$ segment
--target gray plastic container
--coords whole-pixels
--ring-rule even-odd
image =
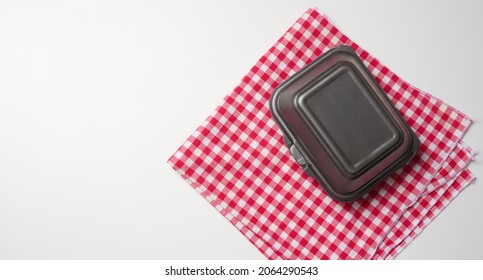
[[[359,198],[410,160],[417,152],[419,145],[418,139],[374,79],[352,48],[348,46],[339,46],[330,50],[285,81],[271,95],[270,108],[273,117],[283,131],[285,143],[289,148],[293,156],[309,176],[315,177],[319,183],[331,197],[341,201],[350,201]]]

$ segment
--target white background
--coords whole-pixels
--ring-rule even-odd
[[[90,1],[0,1],[0,259],[264,259],[263,255],[169,167],[166,161],[184,141],[232,89],[255,62],[308,7],[317,7],[324,11],[341,30],[406,80],[442,99],[470,116],[475,121],[463,141],[481,151],[483,134],[482,92],[483,36],[483,2],[475,1],[281,1]],[[483,186],[477,181],[464,191],[398,258],[451,258],[458,259],[483,258],[483,202]],[[470,167],[477,177],[483,178],[483,168],[480,155]]]

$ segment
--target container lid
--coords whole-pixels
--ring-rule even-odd
[[[339,200],[353,200],[363,195],[379,182],[412,158],[418,149],[419,141],[353,50],[347,46],[340,46],[331,50],[295,74],[279,86],[272,95],[270,105],[272,115],[283,131],[285,141],[295,159],[309,175],[316,178],[329,195]]]

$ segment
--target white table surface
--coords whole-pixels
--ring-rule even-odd
[[[175,173],[165,162],[169,157],[233,88],[252,65],[308,7],[320,7],[340,29],[406,80],[440,98],[472,117],[474,123],[463,140],[475,149],[481,151],[483,135],[482,83],[483,47],[483,2],[472,1],[148,1],[0,1],[0,259],[264,259],[263,255],[219,213]],[[399,259],[483,259],[483,202],[483,187],[478,180],[467,189],[400,255]],[[483,168],[480,155],[469,167],[477,177],[483,178]]]

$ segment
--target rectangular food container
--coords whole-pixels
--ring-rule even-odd
[[[351,47],[347,46],[339,46],[330,50],[282,83],[273,93],[270,100],[270,108],[272,115],[284,134],[284,141],[297,162],[309,176],[313,176],[330,196],[341,201],[351,201],[360,197],[376,186],[379,182],[390,175],[410,160],[417,152],[419,145],[418,139]]]

